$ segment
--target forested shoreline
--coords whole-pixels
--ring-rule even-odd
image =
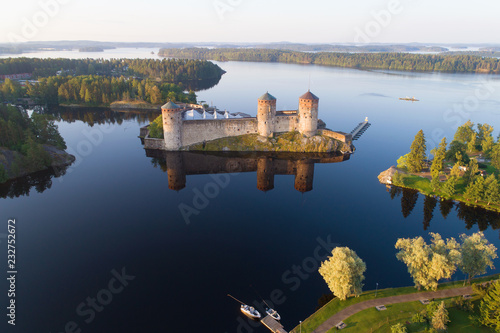
[[[18,81],[7,78],[0,86],[0,100],[6,102],[15,102],[23,98],[28,98],[36,104],[57,105],[69,105],[108,106],[114,101],[143,102],[158,105],[168,100],[196,103],[196,94],[192,91],[185,93],[185,82],[218,81],[224,72],[220,67],[208,61],[163,59],[164,60],[138,59],[115,59],[111,60],[95,59],[76,60],[72,59],[44,59],[10,58],[0,60],[0,75],[6,75],[28,73],[34,81],[29,81],[23,86]]]
[[[408,154],[401,156],[397,161],[397,168],[393,167],[379,175],[379,180],[384,183],[405,188],[415,189],[428,196],[437,196],[444,200],[457,200],[472,206],[478,206],[493,211],[500,212],[500,187],[499,183],[500,161],[500,137],[495,141],[493,134],[494,128],[488,124],[476,124],[469,121],[458,128],[453,139],[448,146],[446,138],[442,139],[438,147],[434,148],[431,152],[433,159],[428,161],[426,153],[426,140],[422,129],[417,133]]]
[[[64,152],[67,147],[64,140],[59,133],[58,128],[54,121],[50,116],[34,113],[29,118],[26,112],[20,111],[17,107],[2,105],[0,103],[0,183],[3,183],[10,179],[31,173],[47,169],[52,166],[61,166],[69,164],[74,161],[74,157]]]
[[[68,59],[64,58],[50,59],[27,58],[21,57],[19,58],[12,58],[0,59],[0,75],[4,75],[24,73],[30,73],[32,79],[57,75],[60,70],[64,76],[70,74],[75,76],[90,75],[115,76],[137,76],[143,78],[148,78],[173,83],[179,83],[190,80],[194,80],[211,79],[220,77],[224,72],[219,66],[208,61],[194,60],[168,59],[157,60],[153,59]]]
[[[407,71],[467,73],[489,73],[500,74],[500,59],[470,55],[443,55],[396,53],[372,53],[306,52],[266,49],[257,49],[221,48],[215,49],[193,48],[183,49],[160,49],[159,56],[183,59],[189,59],[223,61],[279,62],[288,63],[313,64],[340,67],[364,69],[393,70]]]

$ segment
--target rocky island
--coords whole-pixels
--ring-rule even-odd
[[[66,145],[63,139],[60,135],[54,121],[46,116],[35,113],[30,117],[24,112],[12,106],[0,105],[0,184],[16,178],[40,171],[51,169],[61,169],[71,164],[75,161],[75,157],[64,151]]]
[[[500,142],[493,139],[493,127],[487,124],[477,124],[477,130],[472,122],[469,121],[457,129],[453,141],[448,145],[444,137],[439,145],[431,151],[433,160],[428,160],[426,154],[426,140],[422,130],[418,132],[411,146],[411,151],[398,159],[397,166],[393,166],[379,174],[378,178],[380,182],[389,186],[395,186],[417,190],[425,195],[438,197],[442,200],[452,200],[462,202],[467,205],[480,207],[492,211],[500,212],[500,189],[498,177],[500,166]]]

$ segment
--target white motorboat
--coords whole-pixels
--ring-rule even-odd
[[[261,315],[260,312],[255,309],[255,308],[245,304],[242,304],[240,308],[241,312],[243,313],[250,318],[255,319],[261,319]]]
[[[277,321],[280,321],[281,319],[281,317],[277,311],[271,308],[266,308],[266,313],[271,316],[271,317]]]

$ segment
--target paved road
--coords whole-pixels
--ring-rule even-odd
[[[367,309],[380,305],[384,305],[417,301],[425,299],[435,299],[459,296],[462,295],[472,294],[472,287],[470,286],[443,290],[432,292],[427,292],[408,294],[375,299],[362,302],[352,305],[333,315],[317,328],[313,333],[325,333],[340,322],[361,311]]]

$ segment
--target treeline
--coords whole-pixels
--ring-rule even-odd
[[[50,155],[43,147],[44,144],[54,146],[60,149],[66,149],[66,145],[58,130],[57,126],[52,119],[44,115],[33,113],[31,119],[27,114],[12,106],[0,105],[0,146],[21,154],[8,153],[15,157],[11,164],[5,157],[0,163],[0,183],[4,182],[13,176],[26,172],[37,171],[45,168],[51,165],[52,159]]]
[[[55,76],[59,70],[66,74],[71,74],[76,76],[89,75],[119,76],[123,75],[128,76],[135,76],[164,81],[172,83],[179,83],[194,80],[202,80],[220,78],[224,71],[218,66],[209,61],[193,60],[169,59],[113,59],[109,60],[101,59],[61,59],[11,58],[0,59],[0,75],[16,74],[23,73],[31,73],[33,78],[37,78]]]
[[[467,72],[490,73],[500,73],[500,59],[482,57],[470,55],[435,55],[400,53],[346,53],[324,52],[312,53],[282,50],[260,49],[215,49],[188,48],[184,49],[160,49],[159,56],[183,59],[197,59],[221,61],[245,61],[268,62],[300,63],[364,69],[375,69],[409,71]]]
[[[494,128],[487,124],[475,124],[469,121],[457,129],[452,142],[448,145],[444,137],[438,146],[430,152],[434,157],[431,162],[427,161],[425,136],[422,130],[417,133],[408,153],[397,160],[399,171],[392,176],[392,184],[399,186],[413,187],[426,194],[436,195],[448,199],[457,199],[493,210],[500,210],[500,183],[498,177],[500,169],[500,140],[495,141],[493,134]],[[430,171],[430,183],[419,181],[409,181],[415,175],[420,177],[420,173]]]
[[[7,79],[0,86],[0,100],[13,101],[23,97],[31,98],[38,104],[56,105],[63,104],[85,104],[91,106],[106,106],[115,101],[142,101],[154,104],[160,104],[164,101],[171,100],[182,102],[196,103],[196,96],[194,92],[186,94],[180,86],[172,83],[165,83],[149,80],[130,79],[123,77],[113,77],[94,75],[86,76],[54,76],[46,78],[42,78],[35,84],[27,83],[26,87],[22,87],[18,82]]]
[[[48,144],[56,147],[60,149],[66,149],[66,145],[58,130],[57,126],[50,116],[33,113],[30,119],[25,111],[20,111],[17,107],[0,105],[0,147],[5,147],[11,150],[15,150],[21,152],[25,152],[24,144],[30,140],[40,144]]]

